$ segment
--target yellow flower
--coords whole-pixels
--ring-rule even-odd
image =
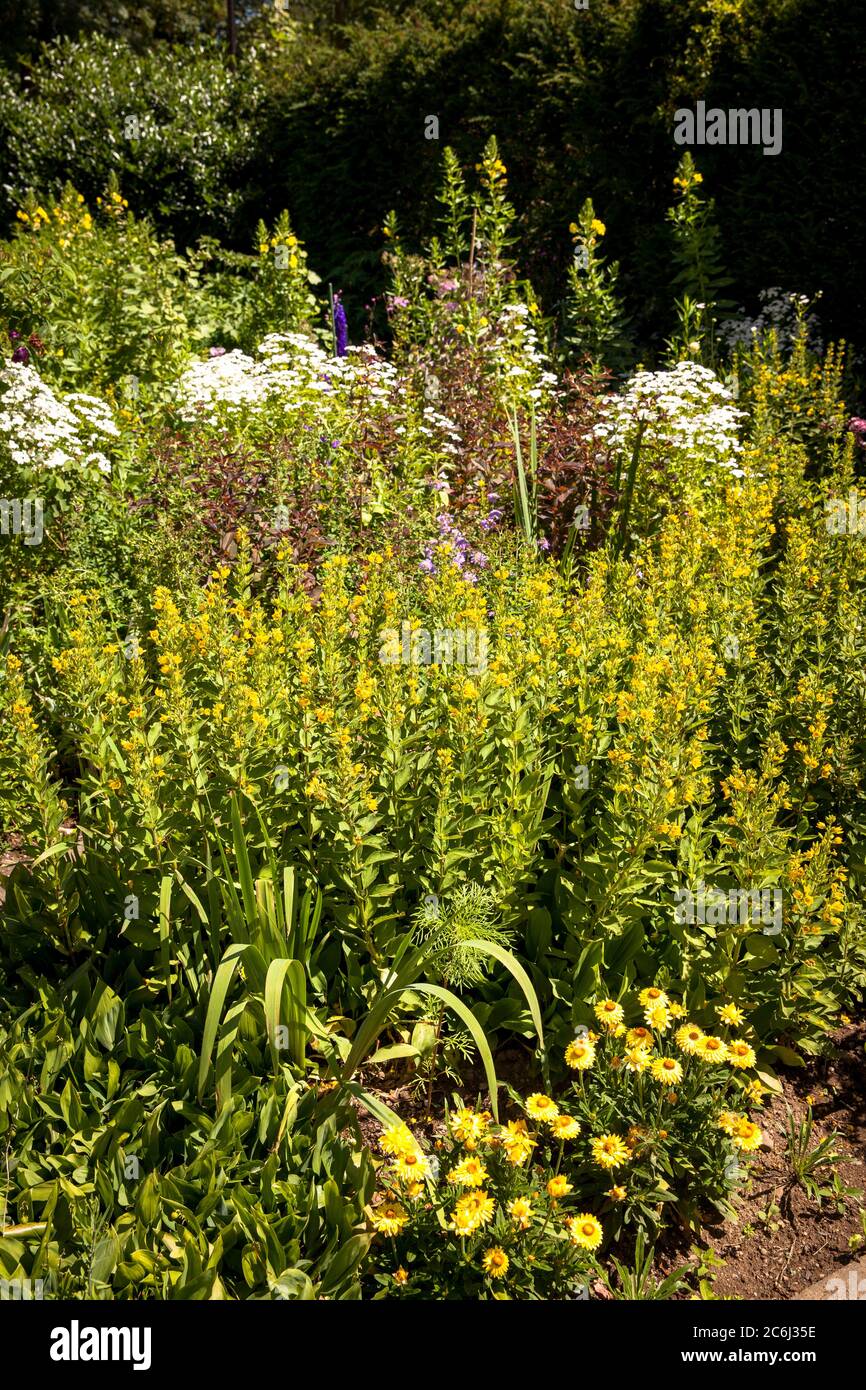
[[[402,1122],[385,1130],[379,1140],[380,1146],[385,1153],[394,1156],[414,1152],[418,1149],[417,1141],[406,1124]]]
[[[561,1140],[569,1140],[575,1138],[580,1132],[580,1124],[570,1116],[560,1114],[549,1123],[553,1136]]]
[[[719,1115],[716,1126],[729,1136],[733,1135],[738,1124],[741,1121],[742,1117],[733,1112],[725,1110]]]
[[[400,1182],[415,1182],[423,1179],[429,1175],[430,1169],[429,1161],[419,1148],[398,1154],[393,1158],[393,1171]]]
[[[401,1266],[394,1273],[392,1277],[395,1283],[402,1286],[408,1283],[409,1275],[406,1269]]]
[[[642,1046],[637,1046],[626,1050],[623,1064],[626,1070],[634,1074],[641,1074],[651,1066],[651,1059],[648,1050]]]
[[[723,1062],[727,1059],[728,1051],[726,1044],[720,1039],[710,1036],[703,1036],[696,1047],[696,1053],[704,1062],[717,1063]]]
[[[716,1009],[717,1014],[721,1022],[733,1026],[740,1026],[744,1021],[744,1016],[742,1012],[736,1005],[729,1003]]]
[[[598,236],[604,236],[606,232],[606,225],[597,218],[593,218],[591,225],[592,230],[596,232]]]
[[[578,226],[575,222],[571,222],[568,229],[571,234],[576,234],[579,230]]]
[[[619,1136],[609,1134],[592,1138],[591,1145],[593,1161],[599,1166],[605,1169],[611,1169],[622,1165],[629,1160],[630,1154],[627,1146]]]
[[[649,1029],[642,1027],[636,1027],[628,1030],[626,1037],[626,1042],[628,1046],[633,1048],[642,1047],[651,1047],[653,1039]]]
[[[638,995],[639,1003],[646,1008],[659,1005],[667,1009],[669,1002],[667,994],[663,991],[656,987],[647,987]]]
[[[695,1055],[704,1036],[703,1031],[698,1025],[691,1023],[686,1023],[678,1029],[675,1036],[677,1044],[683,1052],[689,1055]]]
[[[743,1040],[738,1039],[728,1042],[728,1061],[732,1067],[740,1069],[750,1068],[755,1065],[756,1057],[755,1053],[751,1046]]]
[[[509,1121],[501,1135],[501,1140],[508,1162],[515,1166],[521,1166],[531,1155],[535,1142],[528,1132],[525,1122],[521,1120]]]
[[[652,1062],[652,1074],[654,1079],[667,1086],[673,1086],[681,1081],[683,1073],[681,1064],[673,1058],[659,1057]]]
[[[402,1206],[392,1201],[385,1201],[370,1211],[370,1220],[377,1232],[386,1236],[392,1237],[398,1235],[406,1225],[409,1219],[408,1214]]]
[[[547,1193],[553,1200],[557,1200],[567,1195],[572,1191],[572,1186],[564,1175],[559,1174],[553,1177],[547,1182]]]
[[[658,1002],[647,1006],[644,1015],[647,1026],[658,1032],[664,1033],[670,1025],[670,1015],[666,1005]]]
[[[510,1202],[507,1209],[512,1220],[521,1230],[529,1229],[533,1213],[533,1209],[529,1200],[523,1197],[519,1197]]]
[[[578,1039],[569,1044],[565,1051],[565,1061],[570,1068],[580,1071],[589,1069],[595,1061],[595,1048],[591,1042]]]
[[[544,1122],[548,1122],[556,1118],[559,1113],[558,1107],[554,1101],[549,1097],[540,1093],[535,1093],[527,1097],[525,1104],[527,1112],[533,1119]]]
[[[486,1130],[489,1119],[488,1112],[475,1112],[467,1106],[454,1112],[450,1117],[449,1122],[452,1134],[460,1142],[473,1147],[483,1136]]]
[[[565,1223],[570,1237],[573,1243],[583,1248],[591,1251],[597,1249],[603,1239],[603,1230],[597,1219],[592,1214],[584,1213],[577,1216],[567,1219]]]
[[[627,1195],[627,1189],[619,1185],[615,1185],[604,1194],[612,1201],[617,1202],[625,1200]]]
[[[463,1186],[474,1187],[481,1187],[488,1178],[488,1173],[484,1163],[477,1157],[471,1155],[465,1158],[450,1171],[447,1176],[447,1181]]]
[[[739,1120],[734,1129],[733,1140],[735,1147],[747,1152],[753,1151],[759,1147],[762,1141],[762,1133],[758,1125],[744,1118]]]
[[[458,1201],[453,1214],[455,1226],[459,1225],[468,1226],[471,1230],[487,1224],[492,1218],[495,1210],[495,1202],[484,1189],[478,1189],[469,1193]]]
[[[612,999],[606,999],[599,1002],[594,1008],[594,1012],[600,1023],[609,1031],[615,1030],[623,1022],[624,1012],[622,1006]]]
[[[509,1257],[501,1247],[492,1247],[485,1252],[482,1258],[482,1263],[486,1273],[492,1278],[500,1278],[505,1276],[509,1267]]]

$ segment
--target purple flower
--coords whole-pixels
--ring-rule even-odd
[[[21,336],[20,332],[16,330],[10,330],[8,335],[11,342],[15,342],[19,340]]]
[[[226,348],[219,346],[212,346],[209,350],[209,355],[212,359],[226,354]]]
[[[548,551],[550,547],[549,541],[545,538],[542,537],[538,542],[538,548],[543,551]]]
[[[346,355],[348,342],[348,328],[345,310],[338,296],[335,296],[333,313],[336,348],[336,356],[341,357]]]
[[[866,420],[858,417],[853,417],[848,424],[848,428],[854,435],[860,445],[866,447]]]
[[[430,574],[435,573],[435,566],[433,560],[426,556],[419,564],[419,568],[424,572]]]
[[[12,361],[17,363],[28,364],[30,355],[28,349],[24,346],[20,346],[12,353]]]

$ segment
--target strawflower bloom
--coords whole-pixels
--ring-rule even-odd
[[[676,1042],[680,1049],[688,1055],[696,1055],[704,1036],[703,1030],[697,1025],[693,1023],[686,1023],[679,1028],[675,1035]]]
[[[553,1200],[557,1200],[567,1195],[572,1190],[572,1186],[564,1175],[559,1174],[550,1179],[547,1184],[547,1193]]]
[[[728,1052],[728,1061],[733,1068],[743,1069],[754,1067],[756,1060],[756,1055],[752,1047],[742,1039],[734,1039],[727,1044]]]
[[[550,1122],[550,1128],[554,1137],[561,1140],[569,1140],[575,1138],[580,1132],[580,1124],[573,1118],[566,1115],[559,1115]]]
[[[594,1063],[596,1054],[593,1044],[587,1040],[576,1040],[569,1044],[565,1051],[565,1059],[568,1066],[572,1069],[580,1071],[588,1070]]]
[[[544,1122],[548,1122],[556,1118],[559,1113],[558,1105],[549,1097],[540,1093],[534,1093],[526,1098],[526,1111],[533,1119]]]
[[[478,1157],[470,1155],[457,1164],[447,1175],[448,1182],[470,1187],[481,1187],[488,1178],[488,1172],[483,1162]]]
[[[492,1247],[485,1252],[482,1258],[482,1263],[486,1273],[492,1278],[500,1278],[505,1276],[509,1267],[509,1257],[501,1247]]]
[[[728,1052],[727,1046],[722,1040],[712,1036],[704,1036],[696,1046],[696,1054],[705,1062],[714,1063],[724,1062],[727,1058]]]
[[[732,1136],[735,1147],[747,1152],[751,1152],[757,1149],[762,1141],[762,1133],[758,1125],[746,1119],[740,1119],[736,1125]]]
[[[385,1201],[370,1211],[370,1220],[377,1233],[391,1237],[399,1235],[408,1222],[409,1217],[404,1208],[394,1201]]]
[[[599,1002],[594,1009],[595,1015],[601,1024],[609,1031],[613,1031],[623,1022],[624,1012],[622,1006],[612,999],[606,999]]]
[[[533,1210],[531,1203],[527,1198],[519,1197],[509,1203],[507,1209],[512,1221],[517,1225],[520,1230],[526,1230],[530,1227]]]
[[[611,1169],[622,1165],[628,1162],[630,1157],[629,1149],[623,1140],[617,1135],[608,1134],[592,1138],[591,1145],[593,1161],[599,1166],[606,1169]]]
[[[652,1062],[652,1074],[654,1079],[663,1085],[670,1086],[677,1084],[681,1081],[683,1073],[681,1064],[675,1058],[659,1057]]]
[[[603,1230],[597,1219],[592,1214],[584,1213],[566,1220],[566,1225],[570,1237],[574,1244],[591,1251],[597,1249],[603,1239]]]
[[[721,1022],[733,1026],[740,1026],[744,1021],[744,1016],[742,1012],[736,1005],[731,1003],[717,1007],[716,1012]]]
[[[508,1121],[500,1136],[502,1146],[505,1151],[507,1161],[515,1166],[522,1166],[531,1155],[535,1142],[527,1129],[525,1120]]]

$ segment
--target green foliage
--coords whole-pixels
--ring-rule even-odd
[[[567,320],[566,341],[579,359],[588,354],[594,371],[601,371],[606,366],[622,366],[628,351],[625,339],[625,320],[616,292],[619,269],[617,261],[607,265],[599,251],[599,243],[607,230],[596,216],[592,200],[587,198],[582,207],[577,222],[571,224],[572,239],[575,247],[574,258],[568,270],[569,299],[566,310]]]

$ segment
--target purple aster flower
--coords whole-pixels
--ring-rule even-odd
[[[10,330],[8,335],[11,342],[15,342],[19,340],[21,336],[20,332],[16,330]]]
[[[538,548],[543,551],[548,551],[550,547],[549,541],[545,538],[542,537],[538,542]]]
[[[17,363],[28,364],[30,355],[28,349],[24,346],[20,346],[12,353],[12,361]]]
[[[212,346],[209,350],[209,355],[212,359],[226,354],[226,348],[219,346]]]
[[[348,342],[348,328],[345,310],[338,295],[334,298],[334,308],[333,312],[336,347],[336,356],[341,357],[346,355]]]
[[[426,573],[431,574],[435,573],[435,566],[433,560],[426,556],[419,564],[419,569]]]

